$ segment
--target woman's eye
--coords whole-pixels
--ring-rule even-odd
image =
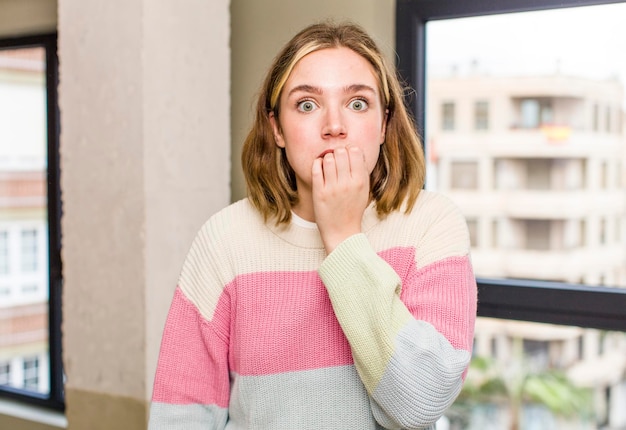
[[[299,103],[298,104],[298,110],[299,110],[303,112],[310,112],[314,110],[315,108],[315,104],[311,101],[306,100]]]
[[[359,99],[350,102],[349,107],[354,110],[356,111],[360,111],[365,110],[368,108],[368,104],[365,100]]]

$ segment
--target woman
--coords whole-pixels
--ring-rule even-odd
[[[164,331],[150,415],[150,429],[429,429],[459,394],[470,359],[476,308],[476,285],[470,261],[468,232],[463,216],[446,197],[422,190],[425,166],[421,145],[407,111],[398,79],[371,38],[357,25],[324,23],[308,26],[287,43],[270,68],[259,97],[254,123],[245,143],[242,159],[250,196],[212,216],[197,235],[185,261]]]

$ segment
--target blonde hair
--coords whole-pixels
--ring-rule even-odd
[[[253,125],[244,143],[242,155],[242,164],[251,203],[260,211],[266,221],[274,217],[277,224],[290,222],[291,210],[298,201],[295,175],[287,160],[284,148],[277,147],[269,117],[271,112],[279,120],[281,92],[295,65],[306,55],[322,49],[344,47],[348,48],[360,55],[372,65],[377,76],[383,107],[388,110],[385,141],[381,146],[379,158],[370,176],[371,196],[375,200],[377,213],[381,218],[400,208],[406,202],[405,211],[410,212],[424,183],[425,165],[423,150],[412,119],[408,113],[402,88],[395,70],[389,66],[381,52],[372,39],[360,26],[350,23],[335,24],[331,23],[318,23],[305,28],[292,38],[275,57],[263,84],[258,98]]]

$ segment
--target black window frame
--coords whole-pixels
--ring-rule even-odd
[[[626,289],[532,280],[519,280],[478,278],[478,316],[556,324],[611,330],[626,331]],[[418,132],[424,137],[425,125],[426,61],[426,25],[428,21],[515,12],[534,11],[625,2],[621,0],[478,0],[473,1],[451,0],[396,0],[396,47],[398,72],[406,84],[415,91],[407,103],[414,116]]]
[[[61,255],[61,221],[60,158],[59,150],[60,130],[58,99],[58,75],[57,32],[42,34],[0,38],[0,49],[16,49],[40,47],[45,49],[47,142],[47,207],[49,270],[48,333],[50,367],[49,371],[50,389],[48,395],[0,385],[0,398],[12,399],[28,404],[40,406],[53,410],[64,411],[65,407],[63,379],[61,325],[62,266]]]

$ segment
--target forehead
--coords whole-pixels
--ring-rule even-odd
[[[285,90],[300,85],[312,85],[322,88],[326,87],[347,86],[358,84],[363,84],[378,88],[378,80],[377,75],[371,63],[362,56],[351,49],[344,47],[328,48],[315,51],[306,55],[295,64],[285,84]]]

